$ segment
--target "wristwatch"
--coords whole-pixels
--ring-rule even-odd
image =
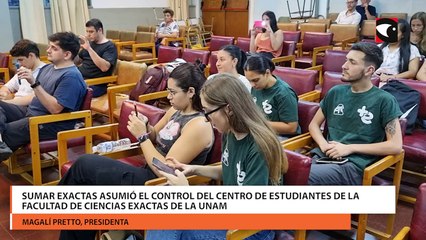
[[[30,85],[32,89],[33,87],[33,89],[39,86],[40,84],[39,80],[38,82],[37,80],[34,84]]]
[[[143,134],[137,138],[137,139],[139,143],[140,144],[144,142],[149,139],[149,137],[150,133],[147,133]]]

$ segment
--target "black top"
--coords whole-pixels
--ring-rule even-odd
[[[103,73],[95,64],[91,58],[87,50],[83,49],[79,52],[79,58],[82,60],[82,64],[78,67],[80,71],[84,78],[84,79],[101,77],[108,76],[112,75],[117,59],[117,50],[115,46],[110,40],[106,42],[101,44],[97,44],[92,42],[90,44],[93,50],[102,58],[109,62],[111,65],[109,70]]]
[[[356,10],[361,16],[361,22],[359,23],[362,23],[362,21],[367,20],[367,15],[366,17],[365,9],[362,5],[358,5],[357,7],[356,5]],[[372,15],[377,17],[377,15],[376,8],[374,6],[368,5],[368,10],[370,13]]]

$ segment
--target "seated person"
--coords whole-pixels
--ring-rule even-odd
[[[251,87],[250,83],[244,75],[244,71],[243,67],[246,60],[246,56],[245,52],[241,50],[238,46],[234,45],[226,45],[221,48],[217,53],[217,59],[216,66],[218,70],[218,73],[229,73],[240,80],[244,84],[250,93]],[[208,80],[217,75],[218,74],[213,74],[208,77]]]
[[[398,19],[398,41],[393,43],[385,42],[379,45],[383,52],[383,56],[384,60],[379,69],[376,70],[375,74],[380,76],[380,82],[386,83],[389,79],[400,78],[411,79],[415,77],[419,68],[419,61],[420,55],[418,49],[414,45],[410,44],[410,28],[407,21],[403,19]]]
[[[251,96],[246,90],[243,84],[236,78],[228,74],[218,74],[206,83],[201,92],[201,99],[207,120],[212,122],[223,135],[222,139],[222,165],[212,166],[186,165],[172,158],[170,165],[176,168],[176,176],[160,171],[162,175],[166,177],[171,185],[189,185],[185,175],[199,175],[223,181],[224,185],[246,186],[251,185],[282,185],[281,177],[287,171],[288,165],[287,159],[276,137],[275,132],[268,123],[264,116],[251,100]],[[183,240],[210,239],[226,239],[226,230],[148,230],[146,240],[166,239]],[[270,240],[274,239],[274,231],[263,230],[245,239],[256,240],[254,239]]]
[[[251,35],[250,44],[250,53],[259,53],[271,59],[275,57],[279,57],[281,55],[283,46],[283,32],[278,28],[275,14],[271,11],[267,11],[262,14],[262,20],[264,24],[264,28],[262,28],[262,32],[258,33],[255,28],[250,30]]]
[[[255,53],[247,59],[244,68],[246,77],[252,85],[251,94],[255,103],[264,113],[272,127],[280,136],[280,140],[284,140],[289,137],[300,133],[301,131],[298,121],[298,99],[297,95],[291,87],[285,82],[272,74],[275,68],[275,66],[271,60]]]
[[[174,12],[172,9],[167,8],[163,10],[164,18],[164,20],[157,29],[155,36],[156,36],[156,51],[158,54],[158,49],[160,45],[165,45],[165,39],[163,38],[170,37],[179,37],[179,27],[176,21],[173,20]]]
[[[356,25],[360,24],[361,20],[361,14],[357,12],[356,7],[358,0],[346,0],[346,3],[347,9],[339,13],[338,17],[336,19],[336,23],[339,24],[354,24]]]
[[[212,147],[214,140],[213,130],[211,124],[206,122],[202,108],[200,97],[200,90],[205,81],[204,75],[194,64],[186,63],[175,68],[169,76],[168,83],[169,99],[172,106],[161,120],[154,126],[149,125],[146,117],[141,114],[137,117],[134,112],[129,117],[128,129],[138,140],[147,164],[146,167],[136,167],[102,156],[90,154],[81,156],[72,166],[60,181],[59,185],[143,185],[148,180],[161,176],[152,164],[154,157],[163,162],[169,157],[173,157],[186,164],[204,164],[207,156]],[[60,239],[94,239],[97,231],[61,231]]]
[[[1,117],[5,117],[7,113],[14,112],[3,108],[2,102],[9,103],[17,105],[22,106],[22,111],[26,111],[26,107],[30,104],[34,96],[34,93],[27,80],[18,80],[18,74],[15,74],[7,83],[0,88],[0,109],[0,113]],[[34,78],[38,78],[37,77],[39,70],[46,64],[39,59],[40,55],[39,50],[36,43],[26,39],[24,39],[19,41],[14,45],[10,51],[10,53],[20,65],[31,70]]]
[[[377,160],[382,156],[401,153],[402,147],[402,140],[401,129],[397,118],[402,114],[396,99],[390,94],[374,86],[371,81],[371,77],[375,70],[382,63],[383,55],[379,47],[371,43],[361,42],[353,45],[347,56],[347,60],[342,67],[342,81],[351,85],[339,85],[332,88],[320,103],[320,107],[309,126],[310,133],[322,152],[332,159],[341,160],[348,157],[348,162],[341,164],[320,164],[313,160],[309,178],[309,185],[362,185],[363,172],[366,167]],[[328,128],[326,139],[321,130],[321,126],[325,120]]]
[[[426,54],[426,29],[425,31],[426,23],[426,12],[417,12],[412,16],[410,20],[411,32],[410,37],[410,41],[412,44],[417,46],[421,55],[425,56]]]
[[[85,79],[103,77],[112,75],[117,61],[117,50],[113,42],[107,39],[104,34],[104,30],[102,22],[98,19],[91,19],[86,24],[86,36],[80,36],[81,42],[81,49],[75,61],[80,71]],[[107,93],[107,84],[100,84],[98,85],[90,86],[93,90],[93,97],[98,97]]]
[[[426,61],[424,61],[421,68],[419,70],[416,76],[416,78],[417,80],[426,81]]]
[[[361,5],[357,5],[356,7],[356,11],[361,15],[361,21],[360,23],[365,20],[375,20],[377,16],[377,12],[375,7],[371,5],[370,4],[371,0],[361,0]]]
[[[21,111],[20,106],[13,104],[2,103],[3,108],[7,104],[8,114],[5,115],[1,114],[0,123],[0,132],[2,139],[0,142],[0,162],[8,159],[15,150],[24,145],[30,143],[29,122],[29,117],[34,116],[63,113],[76,111],[80,109],[82,102],[87,91],[87,87],[81,74],[78,70],[73,61],[80,48],[79,39],[76,35],[70,32],[59,32],[49,36],[49,46],[47,50],[47,54],[48,59],[52,64],[46,65],[40,69],[37,78],[34,78],[31,70],[24,67],[19,68],[17,74],[21,82],[26,81],[34,91],[35,96],[25,111]],[[39,136],[40,140],[56,139],[58,131],[70,130],[74,128],[76,121],[72,120],[48,124],[43,124],[39,132]]]

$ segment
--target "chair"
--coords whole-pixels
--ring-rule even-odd
[[[302,41],[304,38],[304,34],[307,32],[314,32],[325,33],[327,29],[326,24],[324,23],[304,23],[300,24],[301,37]]]
[[[298,56],[296,59],[296,67],[301,68],[305,68],[315,66],[322,63],[323,57],[319,56],[319,53],[326,52],[324,51],[328,49],[332,49],[332,45],[331,47],[333,37],[333,33],[306,32],[302,43],[297,45],[298,49]],[[303,56],[303,52],[308,52],[310,56]]]
[[[406,13],[381,13],[379,17],[382,18],[395,18],[407,20],[407,18],[408,14]]]
[[[400,153],[395,155],[389,155],[380,159],[369,166],[364,170],[363,180],[362,185],[368,186],[372,185],[373,177],[394,165],[393,184],[395,187],[396,198],[398,196],[404,159],[404,150]],[[386,228],[385,232],[375,229],[367,228],[367,214],[358,214],[358,221],[353,223],[357,228],[357,240],[364,240],[366,231],[378,237],[388,239],[391,235],[393,230],[393,226],[395,218],[395,214],[391,214],[387,216],[386,224]],[[313,139],[310,135],[309,135],[297,139],[293,141],[285,142],[284,145],[285,149],[292,151],[300,151],[300,149],[311,149],[316,146],[316,144]]]
[[[153,32],[151,31],[152,27],[153,26],[140,25],[137,26],[137,31],[135,32]]]
[[[237,40],[236,44],[239,48],[245,52],[250,52],[250,38],[242,37],[238,37]]]
[[[234,42],[234,37],[222,36],[213,35],[211,38],[210,44],[208,50],[211,52],[217,51],[221,49],[223,46],[228,45],[232,45]]]
[[[120,118],[118,123],[104,125],[81,129],[76,129],[62,132],[58,134],[58,156],[61,175],[62,176],[66,173],[78,156],[85,153],[92,153],[92,147],[95,141],[94,136],[101,134],[111,134],[113,140],[120,138],[129,138],[133,143],[137,141],[127,129],[128,116],[134,110],[134,106],[137,106],[137,111],[147,116],[148,120],[151,125],[155,125],[164,115],[165,111],[150,105],[145,104],[132,101],[124,101],[121,110]],[[123,162],[134,166],[141,167],[146,164],[139,146],[134,146],[129,149],[103,154],[103,155],[117,159]],[[85,149],[71,149],[67,142],[71,139],[80,138],[84,136],[85,142]]]
[[[290,17],[280,16],[282,17],[279,17],[277,22],[280,23],[290,23]]]
[[[214,33],[213,34],[214,21],[214,17],[212,17],[211,20],[210,24],[206,25],[204,23],[202,18],[199,18],[199,22],[200,34],[202,38],[205,47],[207,44],[207,42],[210,42],[212,37]]]
[[[277,24],[278,28],[282,30],[283,31],[298,31],[298,24],[296,23],[284,23],[280,22],[278,23]]]
[[[310,23],[324,23],[326,24],[326,28],[329,29],[332,21],[331,19],[323,19],[315,18],[311,18],[310,20],[309,18],[307,22]]]
[[[10,79],[9,67],[9,63],[10,55],[4,53],[0,53],[0,74],[3,73],[3,83],[5,83],[9,81]]]
[[[349,43],[353,43],[358,41],[359,39],[359,26],[354,24],[332,24],[330,27],[329,32],[333,33],[333,45],[343,50],[345,50],[347,47]]]
[[[339,14],[340,13],[328,13],[328,14],[327,18],[331,20],[331,22],[335,22]]]
[[[283,31],[283,34],[284,38],[283,36],[284,41],[294,41],[292,42],[298,43],[300,41],[301,37],[301,32],[299,31]]]
[[[318,71],[302,69],[283,67],[277,66],[274,71],[273,74],[279,77],[284,81],[289,84],[299,97],[300,99],[303,94],[313,91],[315,87],[318,77]]]
[[[412,134],[408,136],[408,134],[403,137],[403,147],[406,153],[405,156],[405,162],[403,172],[410,176],[418,178],[421,182],[425,182],[426,176],[424,169],[426,168],[426,130],[417,125],[413,130]],[[419,120],[426,120],[426,83],[424,82],[413,80],[401,80],[401,81],[410,87],[418,91],[421,95],[418,117]],[[416,201],[414,197],[403,194],[401,194],[399,199],[409,202],[413,203]]]
[[[39,138],[39,129],[41,124],[51,123],[69,120],[83,119],[85,127],[92,127],[92,121],[90,107],[92,96],[92,89],[88,88],[82,104],[79,111],[74,112],[30,117],[29,119],[30,139],[30,143],[17,150],[8,160],[3,162],[8,165],[9,174],[19,174],[27,181],[34,185],[51,185],[55,184],[60,180],[56,179],[51,181],[44,182],[51,179],[42,178],[42,168],[53,166],[57,164],[57,156],[50,153],[57,150],[57,139],[40,141]],[[77,146],[82,144],[81,139],[75,139],[67,143],[71,146]],[[28,160],[28,155],[30,152],[30,157]]]
[[[207,65],[209,61],[210,52],[209,51],[184,48],[183,50],[182,57],[186,62],[195,63],[195,62],[198,58],[203,64]]]
[[[413,214],[411,222],[410,227],[405,227],[395,236],[394,240],[421,240],[426,236],[426,232],[425,228],[426,224],[426,182],[420,185],[413,211]]]
[[[176,43],[179,47],[186,48],[187,46],[187,37],[186,39],[187,26],[179,26],[179,33],[178,37],[168,37],[164,38],[164,45],[166,46],[170,46],[172,42],[173,43]]]
[[[120,39],[120,31],[118,30],[106,30],[106,38],[109,39],[114,42],[118,42]]]
[[[115,44],[117,49],[117,53],[119,54],[123,44],[133,44],[135,40],[136,36],[136,32],[126,31],[120,31],[119,36],[119,37],[118,41],[114,41]],[[127,45],[126,48],[129,48]]]
[[[283,46],[281,54],[279,57],[272,58],[272,62],[276,65],[281,65],[285,62],[286,62],[290,61],[290,65],[293,69],[295,66],[295,62],[296,56],[294,55],[296,48],[296,42],[292,41],[284,41],[283,44]],[[282,65],[285,66],[287,65]]]
[[[158,51],[158,58],[156,62],[154,62],[159,64],[162,63],[166,63],[175,61],[176,58],[180,58],[181,56],[181,48],[179,47],[163,46],[159,46]]]
[[[216,65],[217,59],[217,55],[212,53],[213,54],[210,54],[208,69],[209,69],[209,75],[215,74],[219,72],[218,71]]]
[[[148,62],[154,62],[156,57],[156,52],[154,40],[154,33],[150,32],[136,32],[135,36],[133,41],[116,42],[115,44],[117,48],[118,59],[127,61]]]
[[[324,56],[322,65],[318,65],[308,68],[309,69],[314,70],[318,70],[320,74],[319,75],[319,86],[322,86],[323,80],[323,76],[324,72],[328,71],[329,72],[333,72],[341,74],[342,70],[342,67],[346,60],[346,55],[347,55],[349,51],[345,50],[333,50],[327,49]]]
[[[86,82],[89,86],[104,83],[110,83],[116,85],[123,87],[127,87],[125,91],[129,91],[136,86],[136,84],[142,77],[146,71],[147,67],[145,63],[136,63],[117,60],[117,63],[115,73],[113,76],[86,80]],[[110,121],[112,121],[111,117],[116,106],[109,101],[112,101],[108,99],[108,92],[112,86],[109,86],[106,94],[99,97],[93,99],[91,108],[94,113],[98,113],[102,115],[108,116]],[[129,98],[127,95],[117,94],[119,95],[114,95],[114,102],[119,103],[116,105],[121,106],[121,102]]]
[[[362,23],[360,33],[361,38],[366,39],[373,39],[375,38],[376,30],[376,21],[374,20],[364,20]]]

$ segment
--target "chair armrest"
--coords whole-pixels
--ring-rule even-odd
[[[313,102],[319,102],[320,98],[320,91],[316,90],[314,90],[300,95],[298,96],[299,100],[301,100]]]
[[[7,83],[10,79],[9,69],[7,68],[0,68],[0,73],[3,73],[4,75],[4,82]]]
[[[164,98],[168,96],[168,91],[158,91],[160,92],[155,92],[147,94],[140,95],[138,99],[138,101],[144,103],[150,100],[154,100]]]
[[[109,114],[110,123],[113,123],[114,121],[114,117],[113,113],[116,108],[117,101],[116,100],[116,94],[119,93],[127,92],[131,90],[135,87],[137,83],[128,83],[130,84],[125,84],[114,86],[108,87],[107,89],[108,109],[108,116]]]
[[[29,119],[30,140],[31,144],[32,169],[33,171],[33,185],[42,185],[41,166],[40,150],[39,133],[39,124],[58,122],[67,120],[84,119],[85,125],[87,128],[92,126],[92,115],[90,110],[85,110],[83,111],[79,111],[68,113],[55,114],[39,116],[31,117]]]
[[[168,37],[164,39],[164,42],[166,46],[169,46],[170,42],[174,42],[181,41],[182,43],[182,47],[185,48],[186,48],[186,38],[184,37],[174,37],[176,38],[170,37]]]
[[[315,143],[311,135],[309,133],[309,135],[298,138],[293,141],[289,141],[289,142],[284,141],[283,146],[284,148],[288,150],[294,151],[296,150],[312,144]]]
[[[282,145],[284,145],[288,143],[292,143],[291,142],[301,138],[305,138],[307,136],[311,134],[308,132],[301,134],[290,138],[282,141],[281,144]]]
[[[332,50],[333,48],[333,46],[329,45],[327,46],[322,46],[313,48],[312,61],[312,66],[316,66],[317,56],[319,53],[324,52],[329,49]]]
[[[68,148],[67,144],[68,140],[75,138],[81,137],[85,137],[85,153],[92,153],[92,147],[93,145],[92,136],[100,134],[108,133],[112,134],[118,132],[118,123],[110,124],[98,126],[82,128],[59,132],[58,135],[58,160],[59,168],[70,159],[68,159],[68,154],[67,150]]]
[[[409,235],[410,227],[403,227],[399,233],[392,239],[394,240],[408,240]]]
[[[298,57],[302,57],[303,53],[302,49],[303,43],[298,42],[297,44],[296,42],[297,56]]]
[[[404,151],[401,151],[401,153],[394,155],[389,155],[375,162],[369,166],[365,168],[364,173],[363,181],[363,185],[371,185],[372,181],[372,178],[378,174],[389,168],[395,164],[398,163],[402,164],[402,163],[404,159]]]
[[[115,75],[111,76],[101,77],[97,78],[87,79],[85,81],[88,86],[91,86],[100,84],[111,83],[115,83],[117,80],[117,76]]]
[[[275,64],[283,62],[291,61],[291,68],[295,68],[295,55],[287,55],[289,56],[284,56],[273,58],[272,57],[272,62]]]

